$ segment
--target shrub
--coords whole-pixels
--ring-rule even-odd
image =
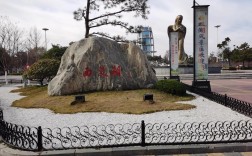
[[[236,67],[229,67],[229,70],[236,70]]]
[[[244,70],[251,70],[252,68],[252,67],[246,67],[242,66],[241,69]]]
[[[236,70],[236,67],[225,67],[227,68],[222,68],[222,70]]]
[[[163,91],[167,93],[178,95],[182,96],[186,94],[186,90],[184,85],[180,82],[176,80],[171,80],[167,79],[169,80],[161,80],[156,83],[155,88],[159,90]]]
[[[56,75],[60,64],[60,61],[52,59],[41,59],[33,64],[28,70],[24,72],[23,77],[24,77],[31,80],[35,80],[39,81],[42,86],[43,84],[43,80],[46,79],[50,80],[51,79]]]
[[[44,59],[55,59],[60,61],[62,56],[63,56],[64,52],[66,51],[67,47],[62,47],[59,45],[52,45],[52,48],[45,53],[43,54],[41,58]]]

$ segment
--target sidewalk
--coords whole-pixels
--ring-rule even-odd
[[[210,81],[210,83],[212,92],[216,92],[224,95],[227,94],[227,96],[235,98],[252,104],[252,79],[213,79],[208,81]],[[182,82],[187,84],[192,85],[192,80],[181,80]]]
[[[0,146],[0,156],[35,156],[40,155],[49,156],[119,156],[142,155],[158,155],[191,156],[252,156],[252,143],[248,143],[218,144],[206,144],[192,145],[194,144],[186,145],[170,145],[152,146],[140,147],[142,146],[136,147],[116,147],[112,148],[90,149],[75,149],[65,150],[51,151],[35,152],[23,151],[12,149],[8,147],[2,143]]]

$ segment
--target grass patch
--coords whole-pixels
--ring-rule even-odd
[[[191,109],[196,107],[194,105],[186,104],[180,104],[175,102],[180,101],[188,101],[194,99],[194,96],[190,95],[182,96],[175,96],[153,89],[146,89],[123,91],[109,91],[81,94],[85,95],[86,101],[85,103],[79,103],[75,105],[70,105],[74,100],[75,95],[63,96],[48,96],[47,91],[47,87],[33,86],[31,87],[22,88],[11,91],[14,92],[18,92],[25,97],[19,100],[13,102],[12,106],[16,107],[27,108],[46,108],[51,110],[56,113],[66,114],[70,114],[82,112],[103,112],[120,113],[137,114],[150,113],[160,111],[183,110]],[[156,103],[151,104],[147,101],[143,101],[143,95],[147,93],[152,93],[154,96],[154,102]]]

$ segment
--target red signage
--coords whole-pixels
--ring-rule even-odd
[[[117,65],[113,65],[111,69],[109,73],[106,71],[108,71],[110,70],[107,70],[105,66],[101,65],[101,67],[100,65],[98,71],[97,71],[99,76],[105,78],[109,76],[116,77],[114,76],[119,76],[120,78],[121,74],[121,66],[119,65],[115,66]],[[88,67],[86,67],[83,72],[83,76],[86,77],[92,77],[93,73],[92,69],[91,69]],[[97,72],[95,71],[94,71],[95,73]]]

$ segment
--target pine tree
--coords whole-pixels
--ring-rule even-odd
[[[89,38],[87,37],[94,35],[98,35],[106,37],[114,40],[120,42],[126,41],[124,37],[117,35],[119,36],[113,36],[113,37],[108,34],[101,32],[92,32],[91,34],[90,30],[93,28],[104,26],[106,25],[119,26],[125,29],[126,29],[126,33],[139,33],[142,28],[142,26],[135,26],[130,25],[126,22],[124,22],[120,20],[124,13],[134,12],[135,13],[135,17],[139,17],[140,15],[143,19],[147,19],[147,14],[149,14],[149,8],[147,5],[147,1],[149,0],[87,0],[87,3],[84,9],[80,9],[80,8],[73,13],[74,15],[74,19],[79,20],[77,21],[84,19],[85,21],[85,27],[86,31],[85,34],[85,38]],[[110,12],[102,13],[97,16],[91,17],[91,12],[93,16],[98,14],[101,9],[102,4],[104,10]]]

